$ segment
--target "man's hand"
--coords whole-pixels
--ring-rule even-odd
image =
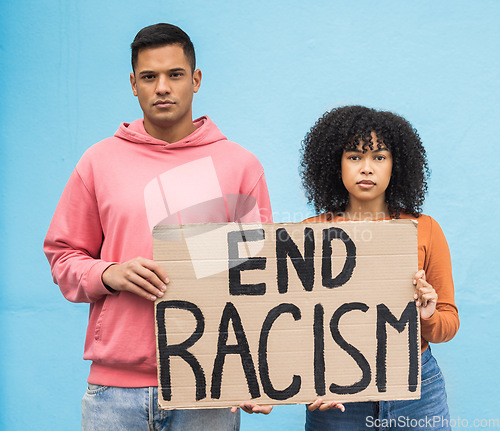
[[[434,314],[436,307],[438,297],[437,293],[433,287],[426,280],[425,270],[419,270],[415,275],[413,281],[414,286],[415,284],[415,291],[414,298],[416,302],[417,307],[420,307],[420,316],[424,319],[428,319]]]
[[[331,402],[325,402],[324,403],[322,399],[317,399],[316,401],[308,405],[308,407],[307,407],[309,411],[313,411],[318,409],[320,411],[324,411],[332,409],[340,409],[344,413],[345,409],[344,405],[333,401]]]
[[[254,413],[260,413],[266,415],[268,415],[271,411],[273,407],[274,406],[268,405],[260,405],[250,402],[243,402],[245,403],[241,403],[238,407],[232,407],[231,410],[232,413],[236,413],[238,409],[239,408],[240,408],[247,413],[251,414]]]
[[[162,297],[166,289],[166,285],[169,281],[166,273],[157,262],[140,257],[137,257],[121,264],[114,264],[108,267],[102,274],[102,280],[105,285],[116,291],[128,291],[151,301],[155,301],[158,297]]]

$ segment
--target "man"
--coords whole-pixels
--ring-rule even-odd
[[[82,426],[84,430],[131,430],[140,429],[231,430],[240,428],[238,409],[182,410],[166,411],[158,410],[153,301],[165,293],[169,275],[152,259],[152,228],[158,224],[179,224],[201,222],[272,222],[271,209],[262,166],[253,155],[235,143],[228,141],[207,116],[192,121],[192,98],[201,86],[201,71],[196,69],[194,47],[187,34],[171,24],[157,24],[141,29],[132,43],[132,71],[130,79],[133,92],[138,98],[144,117],[129,124],[123,122],[113,137],[103,140],[87,150],[73,172],[58,204],[44,244],[44,249],[51,266],[54,280],[69,301],[90,303],[90,314],[83,358],[92,361],[87,391],[82,402]],[[271,409],[244,402],[241,406],[245,411],[267,413]]]

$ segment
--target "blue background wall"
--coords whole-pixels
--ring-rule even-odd
[[[303,136],[321,114],[334,106],[356,103],[392,110],[408,118],[420,133],[427,148],[432,174],[425,211],[438,220],[447,236],[451,250],[462,327],[453,341],[433,348],[446,376],[452,417],[472,427],[474,419],[498,418],[500,295],[498,287],[498,249],[499,177],[498,124],[500,117],[500,2],[494,0],[390,1],[261,1],[177,2],[152,0],[146,3],[114,0],[96,1],[22,0],[2,3],[0,17],[1,125],[1,260],[0,429],[71,430],[79,429],[80,403],[89,367],[82,358],[88,306],[66,302],[53,282],[41,246],[53,212],[70,172],[87,146],[114,133],[120,122],[137,119],[142,114],[129,86],[129,44],[140,27],[162,21],[177,23],[193,38],[203,76],[202,87],[195,99],[195,117],[208,113],[228,137],[253,151],[261,160],[266,171],[276,221],[298,221],[312,214],[305,201],[298,176],[298,151]],[[277,407],[269,417],[244,415],[242,429],[301,430],[304,417],[304,406]]]

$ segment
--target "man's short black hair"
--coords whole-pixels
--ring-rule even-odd
[[[141,49],[158,47],[177,44],[182,47],[186,57],[191,66],[192,72],[194,72],[196,65],[194,46],[189,37],[182,29],[174,25],[166,23],[160,23],[148,26],[140,30],[135,37],[131,45],[132,52],[131,56],[132,68],[135,74],[135,66],[137,62],[138,54]]]

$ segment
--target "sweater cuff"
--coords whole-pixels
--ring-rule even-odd
[[[421,332],[424,339],[428,340],[429,335],[432,334],[433,331],[436,325],[439,321],[439,311],[436,309],[432,316],[430,318],[426,319],[422,318],[420,319],[421,325]]]
[[[97,298],[102,296],[115,293],[114,290],[105,286],[102,280],[102,274],[107,268],[116,263],[112,262],[101,261],[99,260],[93,265],[88,274],[88,288],[90,291],[92,296]]]
[[[427,322],[429,324],[435,324],[439,318],[438,317],[439,311],[436,309],[431,317],[427,319],[423,318],[421,318],[422,323],[423,322]]]

